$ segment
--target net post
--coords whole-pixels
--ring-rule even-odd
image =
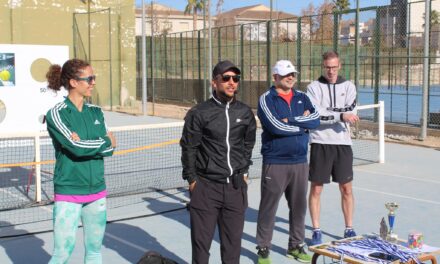
[[[41,159],[40,138],[40,134],[36,134],[34,138],[35,154],[34,152],[35,158],[35,201],[38,203],[42,202],[41,201],[41,163],[40,165]]]
[[[379,101],[379,163],[383,164],[384,162],[385,164],[385,116],[384,101]]]

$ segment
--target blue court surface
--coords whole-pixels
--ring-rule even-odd
[[[434,246],[440,246],[440,179],[437,164],[440,160],[440,151],[434,149],[386,143],[386,164],[373,164],[354,167],[355,177],[354,184],[355,206],[354,228],[359,235],[379,231],[379,223],[387,214],[384,204],[388,202],[397,202],[400,206],[396,213],[395,232],[402,238],[406,238],[411,231],[423,232],[425,243]],[[136,263],[146,251],[153,250],[180,263],[190,263],[191,253],[189,214],[185,207],[188,196],[186,188],[162,191],[153,199],[145,199],[144,202],[123,206],[114,211],[111,219],[125,218],[127,219],[108,223],[102,251],[104,263]],[[4,238],[0,238],[0,263],[47,263],[50,258],[53,245],[52,232],[44,232],[38,234]],[[325,187],[321,202],[321,228],[324,234],[323,241],[331,241],[342,237],[344,225],[340,204],[340,196],[337,184],[330,184]],[[246,220],[242,240],[241,263],[256,263],[257,256],[255,246],[256,222],[260,197],[260,178],[254,178],[249,185],[248,193],[249,207],[246,213]],[[277,213],[271,253],[272,264],[296,263],[296,261],[285,257],[288,237],[288,209],[286,203],[282,197]],[[76,246],[69,263],[83,263],[84,252],[83,248],[82,229],[78,231]],[[216,235],[212,244],[210,263],[221,263],[220,258],[219,240]],[[150,117],[139,117],[139,124],[163,122],[170,122],[170,120]],[[308,212],[306,218],[306,244],[311,237],[311,226]],[[118,119],[113,116],[110,126],[127,125],[124,118]],[[133,217],[143,210],[146,217]],[[329,264],[330,259],[324,259]]]

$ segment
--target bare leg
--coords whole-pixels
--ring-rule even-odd
[[[309,200],[309,209],[311,217],[312,223],[313,228],[319,228],[320,226],[319,222],[320,218],[320,198],[323,188],[323,184],[321,183],[314,183],[312,182],[310,187]]]
[[[352,221],[353,219],[354,203],[354,199],[352,191],[352,182],[349,182],[344,184],[340,184],[339,187],[341,194],[341,205],[344,216],[344,219],[346,227],[352,227],[353,225]]]

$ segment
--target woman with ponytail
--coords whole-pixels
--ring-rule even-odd
[[[63,86],[68,92],[67,98],[50,109],[46,115],[47,127],[55,149],[56,162],[54,173],[54,201],[53,214],[54,236],[54,249],[52,257],[49,263],[67,263],[74,249],[78,224],[80,218],[83,226],[85,253],[84,263],[102,263],[101,247],[104,235],[106,223],[106,197],[107,193],[104,177],[104,157],[111,156],[116,145],[115,137],[107,129],[101,108],[87,103],[85,99],[91,96],[95,83],[95,77],[91,65],[83,60],[73,59],[66,61],[63,66],[53,64],[46,75],[49,88],[58,92]]]

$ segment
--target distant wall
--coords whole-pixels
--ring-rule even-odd
[[[69,0],[41,0],[35,1],[13,0],[0,0],[0,23],[1,29],[0,44],[27,44],[50,45],[69,45],[69,58],[75,57],[89,60],[94,67],[97,78],[97,85],[91,101],[106,108],[112,105],[115,107],[129,104],[136,99],[136,58],[134,1],[128,0],[108,1],[98,0],[90,1],[90,7],[88,5],[89,1]],[[89,20],[90,22],[90,35],[89,32]],[[87,13],[90,8],[90,16]]]

